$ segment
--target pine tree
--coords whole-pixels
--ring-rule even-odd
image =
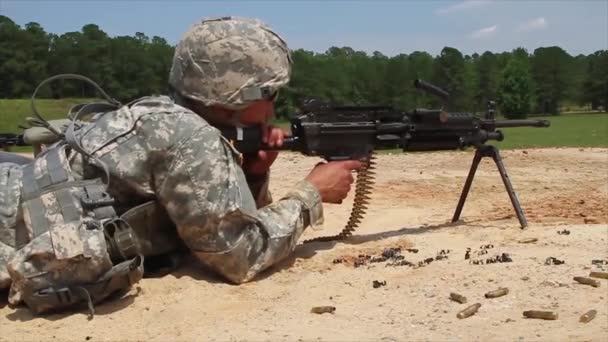
[[[498,90],[498,102],[501,113],[508,119],[517,119],[526,118],[531,108],[532,92],[532,81],[527,60],[522,58],[513,57],[506,66],[502,74]]]

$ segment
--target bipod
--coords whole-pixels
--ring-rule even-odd
[[[498,150],[495,146],[489,145],[482,145],[476,149],[475,155],[468,175],[459,200],[456,210],[452,219],[452,222],[456,222],[459,218],[474,178],[478,165],[483,157],[491,157],[494,161],[498,169],[517,216],[522,228],[527,227],[527,222],[519,201],[510,181]]]

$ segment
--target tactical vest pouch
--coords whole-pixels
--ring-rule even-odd
[[[67,159],[67,144],[57,144],[38,156],[35,161],[23,168],[22,203],[25,227],[17,232],[17,250],[7,267],[13,281],[8,301],[14,306],[23,300],[35,314],[63,308],[87,301],[92,309],[92,303],[102,300],[116,291],[127,289],[142,277],[143,264],[138,242],[127,222],[117,217],[112,205],[113,199],[105,190],[99,179],[89,180],[75,179]],[[124,281],[126,275],[130,281]]]
[[[20,192],[20,187],[22,175],[22,171],[20,166],[13,164],[2,164],[0,167],[0,186],[1,190],[0,201],[0,227],[4,227],[8,229],[0,229],[0,241],[10,246],[14,246],[15,242],[14,229],[20,222],[19,212]]]
[[[24,297],[24,301],[29,308],[36,314],[68,308],[88,303],[91,314],[95,313],[92,305],[102,301],[112,294],[123,292],[129,289],[143,277],[143,259],[138,256],[133,259],[117,264],[104,274],[95,282],[79,284],[61,287],[54,286],[38,290],[32,293],[27,293]]]
[[[155,255],[160,255],[174,251],[181,245],[180,241],[174,224],[165,209],[156,201],[149,201],[133,208],[127,211],[121,215],[121,219],[127,222],[134,232],[140,244],[141,252],[144,256]]]

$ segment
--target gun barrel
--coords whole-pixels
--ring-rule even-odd
[[[22,134],[6,133],[0,133],[0,147],[21,146],[28,146],[31,144],[26,143]]]
[[[450,96],[448,92],[436,86],[426,82],[420,79],[416,79],[414,82],[414,85],[416,88],[424,90],[430,93],[442,98],[442,99],[447,100]]]
[[[546,120],[506,120],[502,121],[496,121],[493,125],[497,128],[522,127],[550,127],[550,121]]]

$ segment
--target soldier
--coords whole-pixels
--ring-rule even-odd
[[[353,182],[352,171],[362,166],[359,161],[320,163],[282,198],[273,203],[268,190],[269,170],[278,152],[261,151],[255,156],[241,156],[213,125],[264,125],[264,139],[270,146],[282,144],[286,133],[267,124],[273,113],[273,102],[279,90],[288,83],[291,71],[290,51],[282,38],[259,20],[229,17],[201,21],[188,30],[176,48],[169,80],[172,96],[144,97],[112,111],[93,112],[91,121],[75,122],[64,132],[66,137],[25,166],[9,163],[0,163],[0,288],[10,286],[9,302],[14,305],[23,302],[35,312],[44,312],[86,302],[91,306],[113,293],[127,288],[142,277],[144,257],[165,254],[184,245],[201,264],[234,283],[246,282],[290,254],[305,228],[323,222],[322,202],[339,203],[345,198]]]
[[[5,163],[26,164],[32,161],[31,160],[31,159],[21,155],[0,150],[0,163]]]

